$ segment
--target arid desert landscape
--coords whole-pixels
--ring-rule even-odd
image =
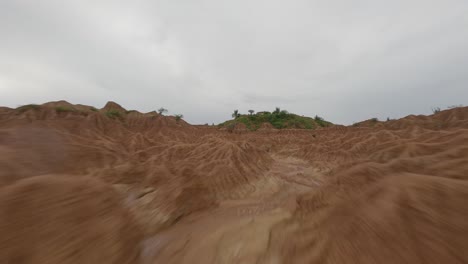
[[[0,263],[120,263],[202,263],[362,263],[468,263],[468,106],[439,111],[429,116],[412,115],[396,120],[380,121],[372,119],[349,126],[329,125],[312,129],[277,129],[269,124],[263,124],[253,132],[243,124],[234,122],[229,128],[209,125],[190,125],[180,118],[126,110],[117,103],[108,102],[102,109],[59,101],[36,105],[28,105],[16,108],[0,107]]]

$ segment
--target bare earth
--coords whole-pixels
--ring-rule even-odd
[[[152,113],[143,114],[126,110],[111,101],[102,110],[60,101],[22,109],[0,108],[0,263],[203,263],[468,263],[468,108],[456,108],[428,116],[409,116],[403,119],[385,122],[364,121],[353,127],[336,126],[318,130],[276,130],[266,125],[257,132],[248,132],[240,128],[230,132],[207,126],[192,126],[181,120]],[[120,111],[121,115],[112,117],[106,114],[111,110]]]

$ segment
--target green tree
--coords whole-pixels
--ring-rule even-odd
[[[168,110],[162,107],[159,109],[158,108],[158,112],[161,116],[162,115],[166,113],[168,113]]]
[[[238,110],[237,109],[235,110],[234,111],[232,115],[233,118],[236,119],[241,116],[240,115],[240,114]]]

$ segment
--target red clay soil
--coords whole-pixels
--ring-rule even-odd
[[[260,131],[250,132],[240,127],[232,131],[215,129],[208,126],[193,126],[172,117],[126,110],[116,103],[110,102],[102,109],[60,101],[37,106],[32,105],[14,109],[0,107],[0,263],[305,263],[468,263],[468,108],[456,108],[428,116],[411,116],[374,125],[369,121],[350,127],[337,126],[319,130],[277,130],[266,126]]]

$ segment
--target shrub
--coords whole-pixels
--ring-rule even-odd
[[[105,113],[107,117],[111,118],[112,119],[118,119],[116,118],[121,119],[122,117],[122,113],[120,111],[116,110],[110,110]]]
[[[309,122],[304,122],[304,128],[307,129],[313,129],[314,128],[312,124]]]
[[[58,113],[71,112],[75,112],[76,110],[69,107],[62,106],[58,106],[56,107],[55,108],[56,112]]]
[[[314,121],[321,127],[326,127],[327,125],[326,121],[321,117],[317,115],[314,117]]]
[[[175,118],[177,122],[183,118],[183,115],[182,114],[178,114],[174,116],[176,117]]]
[[[272,122],[271,123],[275,128],[280,129],[285,127],[282,121],[283,120],[276,119],[278,120],[275,120]]]
[[[301,129],[302,128],[309,129],[313,129],[314,127],[313,122],[310,120],[304,119],[300,119],[299,121],[302,125]]]
[[[90,107],[90,110],[94,112],[97,112],[98,110],[98,109],[94,107]]]
[[[38,110],[42,107],[40,105],[34,104],[27,104],[29,105],[24,105],[17,108],[15,109],[17,110],[21,113],[25,112],[29,110]]]
[[[433,107],[432,110],[433,114],[437,114],[437,113],[441,112],[441,111],[440,107]]]
[[[248,117],[246,116],[240,116],[237,120],[236,122],[246,124],[244,125],[248,128],[247,129],[251,130],[255,130],[255,127],[252,127],[253,123],[251,122],[250,121]]]
[[[288,116],[289,114],[287,110],[282,110],[277,114],[280,118],[285,119],[286,119],[290,116]]]

